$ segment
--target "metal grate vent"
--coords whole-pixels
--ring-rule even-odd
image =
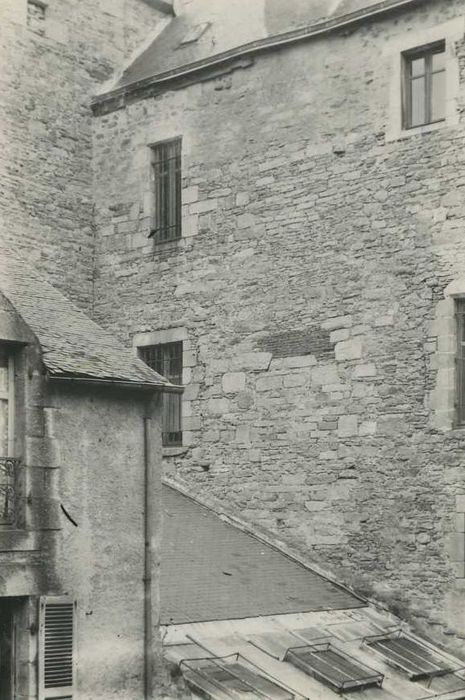
[[[329,643],[321,643],[316,645],[297,647],[288,649],[284,659],[320,682],[339,693],[366,688],[374,686],[381,687],[384,678],[382,674],[366,666],[335,648]]]
[[[260,673],[245,659],[238,654],[227,657],[211,657],[200,659],[183,660],[180,665],[187,682],[209,700],[214,700],[219,697],[226,697],[256,700],[262,698],[270,700],[294,700],[294,694],[270,680]]]
[[[444,658],[440,658],[439,654],[417,641],[398,631],[392,634],[365,639],[365,642],[369,647],[383,656],[385,660],[407,674],[411,680],[419,680],[445,674],[452,671],[451,666]]]

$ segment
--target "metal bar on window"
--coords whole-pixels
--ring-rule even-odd
[[[154,155],[155,207],[154,228],[153,233],[158,241],[169,241],[180,237],[181,233],[181,140],[176,140],[156,145],[152,147]]]
[[[456,307],[456,331],[457,335],[456,352],[456,419],[458,424],[463,424],[465,421],[465,354],[464,350],[465,338],[465,299],[456,299],[455,305]]]

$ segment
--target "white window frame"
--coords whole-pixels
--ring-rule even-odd
[[[383,53],[385,57],[390,63],[389,104],[386,133],[386,142],[390,142],[420,134],[435,131],[442,128],[458,125],[459,121],[458,101],[460,89],[460,78],[458,57],[455,51],[455,42],[463,39],[465,32],[465,17],[458,17],[445,23],[429,28],[425,28],[407,32],[389,42]],[[403,55],[420,47],[436,44],[445,41],[446,100],[445,120],[405,129],[403,123],[404,106],[403,102],[404,62]]]

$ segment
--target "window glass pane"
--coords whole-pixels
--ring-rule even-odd
[[[421,58],[411,59],[410,63],[411,71],[411,75],[412,77],[424,75],[425,71],[425,57],[419,57]]]
[[[432,82],[431,111],[431,117],[432,121],[440,120],[445,118],[445,79],[446,75],[444,70],[438,73],[434,73],[431,77]]]
[[[418,78],[411,81],[411,122],[410,126],[414,126],[424,124],[426,120],[425,107],[425,78]]]
[[[8,389],[8,356],[4,349],[0,349],[0,392],[5,393]]]
[[[443,50],[442,52],[434,53],[432,56],[432,70],[435,71],[444,70],[445,68],[445,53]]]
[[[8,402],[4,400],[0,400],[0,456],[4,457],[9,456],[8,453]]]

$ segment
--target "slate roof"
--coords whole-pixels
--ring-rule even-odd
[[[216,41],[214,21],[208,28],[200,41],[181,45],[182,40],[189,30],[196,26],[195,21],[187,16],[181,15],[173,18],[152,44],[141,53],[124,72],[114,89],[117,90],[141,81],[171,72],[221,54],[221,48]],[[293,7],[292,3],[285,3],[285,12],[281,9],[279,13],[279,32],[275,32],[275,22],[270,20],[264,30],[264,36],[256,36],[257,43],[282,35],[290,31],[312,26],[323,20],[331,20],[373,7],[379,6],[388,9],[390,4],[395,4],[396,0],[387,0],[387,2],[373,2],[373,0],[341,0],[335,3],[328,0],[313,0],[306,5],[301,3]],[[283,0],[265,0],[265,12],[274,13],[276,8],[271,8],[272,1],[279,3]],[[324,8],[329,10],[325,15]],[[95,98],[97,102],[102,96]],[[250,45],[244,45],[245,49]]]
[[[360,599],[274,548],[222,519],[214,512],[165,484],[163,488],[163,523],[161,585],[161,620],[166,624],[212,620],[218,620],[284,613],[359,607],[365,605]]]
[[[166,379],[150,369],[110,334],[94,322],[59,291],[45,280],[18,255],[9,250],[0,250],[0,291],[9,301],[37,338],[42,348],[44,365],[52,376],[64,377],[69,376],[85,378],[104,379],[142,383],[155,386],[169,385]]]

